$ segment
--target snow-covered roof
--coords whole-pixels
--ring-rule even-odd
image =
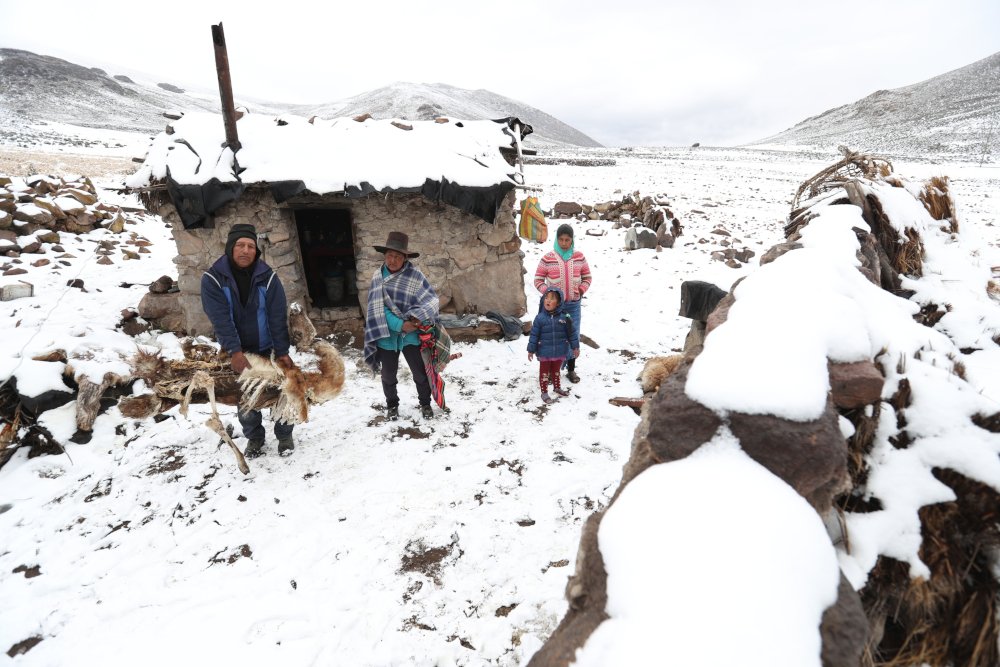
[[[438,192],[443,189],[479,189],[493,193],[489,200],[499,202],[514,186],[516,169],[507,162],[500,150],[512,148],[530,130],[516,119],[411,121],[340,118],[326,120],[289,115],[277,117],[249,114],[241,116],[236,125],[241,147],[235,154],[227,144],[222,115],[209,113],[189,113],[171,124],[167,130],[154,138],[143,166],[125,181],[128,187],[138,189],[166,181],[176,204],[177,194],[222,188],[238,197],[247,186],[281,184],[285,193],[305,190],[317,194],[342,193],[352,197],[375,192]],[[492,221],[496,208],[486,211],[463,208]],[[185,227],[197,226],[202,222],[185,219]],[[288,188],[289,183],[302,184],[297,188]]]

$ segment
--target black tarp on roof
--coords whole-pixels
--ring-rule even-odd
[[[357,186],[348,186],[341,195],[351,198],[360,198],[375,194],[397,193],[402,194],[420,194],[429,200],[438,203],[448,204],[474,215],[492,224],[505,197],[514,187],[513,183],[502,183],[486,187],[474,187],[462,186],[451,182],[447,179],[438,180],[426,179],[421,187],[391,188],[376,189],[366,181]],[[269,183],[270,190],[276,202],[280,203],[299,195],[310,194],[304,183],[298,180]]]

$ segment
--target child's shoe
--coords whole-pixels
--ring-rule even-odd
[[[570,391],[565,389],[559,388],[553,390],[555,393],[562,397],[567,397],[570,393]]]
[[[553,400],[547,391],[541,393],[541,399],[545,404],[549,404],[553,402]]]

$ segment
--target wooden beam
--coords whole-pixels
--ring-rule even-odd
[[[212,31],[218,80],[226,135],[226,144],[234,153],[241,148],[236,129],[236,115],[233,97],[231,77],[223,27],[221,21],[219,25],[212,25]]]

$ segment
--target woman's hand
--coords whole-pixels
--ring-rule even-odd
[[[528,352],[528,357],[529,361],[532,361],[534,357],[534,353],[530,352]]]
[[[416,330],[417,328],[413,321],[409,320],[403,322],[402,331],[404,334],[412,332]]]
[[[573,351],[573,355],[574,359],[579,357],[580,351],[580,349],[578,348],[574,350]]]

